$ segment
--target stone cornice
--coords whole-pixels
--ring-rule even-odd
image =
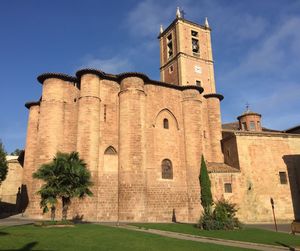
[[[40,105],[40,101],[29,101],[31,102],[26,102],[25,105],[26,108],[29,109],[31,108],[29,107],[35,106],[39,106]]]
[[[218,98],[221,102],[224,98],[224,96],[220,94],[215,93],[211,93],[210,94],[206,94],[203,96],[207,99],[210,98]]]
[[[98,76],[102,79],[112,80],[118,83],[120,83],[124,78],[131,77],[138,77],[144,80],[146,86],[147,85],[153,85],[165,87],[182,91],[186,90],[191,89],[197,90],[200,94],[205,90],[201,87],[200,87],[193,85],[180,86],[150,79],[146,74],[138,72],[127,72],[121,73],[117,75],[112,74],[108,74],[100,70],[87,68],[88,69],[82,69],[76,72],[76,77],[58,73],[45,73],[38,76],[38,81],[42,84],[47,79],[52,78],[56,78],[71,82],[78,83],[80,84],[80,78],[85,74],[93,74]],[[37,102],[29,102],[25,105],[27,108],[35,104]],[[222,95],[218,94],[213,94],[214,96],[218,98],[223,97]]]
[[[296,134],[280,132],[265,132],[261,131],[261,132],[237,130],[229,130],[223,129],[222,132],[229,132],[237,136],[251,136],[268,137],[274,137],[291,138],[300,138],[300,134]]]
[[[58,73],[44,73],[40,75],[37,78],[37,79],[39,82],[39,83],[43,84],[43,83],[46,79],[53,78],[59,79],[65,81],[76,83],[77,82],[77,78],[72,76],[66,75],[68,74]]]

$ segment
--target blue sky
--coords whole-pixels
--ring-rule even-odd
[[[0,5],[0,71],[1,75],[0,86],[1,97],[0,102],[0,136],[8,152],[24,147],[25,143],[28,111],[23,104],[28,101],[38,100],[41,94],[41,86],[35,78],[40,74],[46,72],[61,72],[73,75],[78,69],[86,67],[98,68],[110,73],[119,73],[125,71],[137,71],[146,73],[150,78],[159,79],[159,46],[157,38],[160,23],[165,27],[174,19],[177,5],[182,7],[186,13],[185,18],[202,24],[207,16],[211,27],[217,92],[226,96],[221,105],[223,123],[235,121],[237,116],[245,110],[245,103],[250,103],[251,109],[263,115],[263,126],[275,129],[286,129],[300,123],[300,0],[233,0],[229,1],[219,0],[191,0],[175,1],[153,0],[138,1],[130,0],[124,1],[68,0],[25,0],[1,0]]]

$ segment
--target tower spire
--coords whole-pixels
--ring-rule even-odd
[[[163,25],[160,25],[160,34],[163,33]]]
[[[176,12],[176,17],[179,18],[181,18],[181,14],[180,9],[178,6]]]
[[[205,19],[205,27],[208,28],[210,27],[208,22],[208,18],[206,16]]]

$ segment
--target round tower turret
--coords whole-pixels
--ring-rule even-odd
[[[239,129],[245,131],[262,131],[261,122],[261,114],[254,112],[250,110],[248,105],[247,104],[246,110],[243,114],[237,117],[237,118],[239,122]]]

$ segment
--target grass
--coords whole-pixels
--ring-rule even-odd
[[[300,246],[300,237],[296,236],[286,233],[278,233],[271,231],[259,229],[251,228],[247,228],[239,230],[227,231],[221,230],[207,231],[198,229],[194,225],[190,224],[180,224],[166,223],[168,224],[160,223],[141,223],[137,224],[130,224],[135,226],[140,227],[151,229],[156,229],[174,232],[177,232],[189,234],[201,236],[211,237],[223,239],[227,239],[241,241],[266,244],[284,246]]]
[[[111,251],[116,250],[129,251],[141,251],[145,250],[150,251],[179,251],[184,250],[188,251],[199,250],[203,251],[232,250],[247,250],[243,249],[195,242],[169,238],[151,234],[133,231],[98,225],[88,224],[79,224],[72,228],[42,228],[31,225],[11,227],[0,227],[0,250],[12,251],[15,250],[23,251],[36,250],[82,250],[86,251],[93,250],[104,250]]]

